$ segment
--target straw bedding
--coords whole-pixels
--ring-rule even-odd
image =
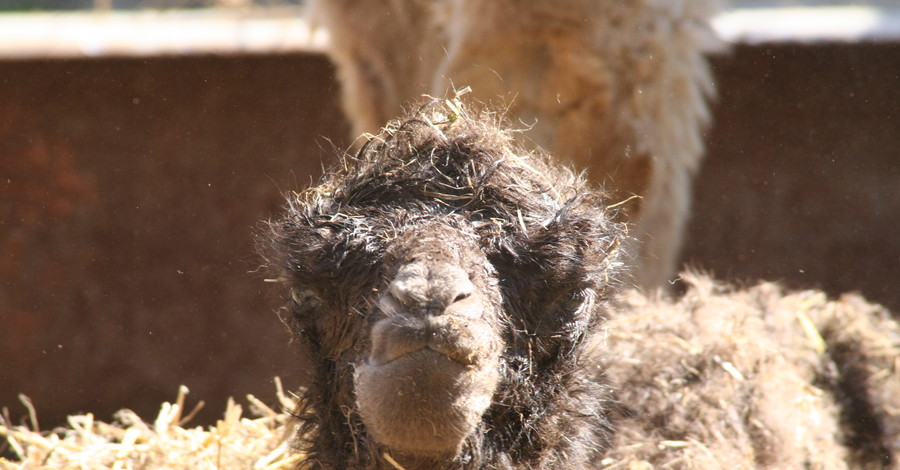
[[[0,436],[5,436],[13,453],[20,457],[17,461],[0,458],[0,470],[21,469],[160,469],[206,469],[235,468],[261,470],[293,469],[304,456],[290,452],[283,438],[287,424],[288,416],[273,410],[251,395],[247,397],[251,412],[246,417],[242,406],[230,399],[222,418],[215,425],[188,427],[192,413],[185,413],[186,388],[182,387],[175,402],[163,404],[155,421],[147,422],[128,409],[119,411],[112,422],[104,422],[89,414],[69,416],[67,427],[48,431],[38,431],[37,417],[27,400],[23,400],[31,414],[28,425],[11,425],[8,417],[0,417]],[[281,389],[280,382],[276,379],[278,397],[283,407],[290,409],[295,404]]]
[[[602,367],[617,389],[616,431],[614,445],[597,467],[610,469],[695,468],[899,468],[895,457],[900,455],[900,328],[886,310],[852,294],[833,301],[818,291],[786,292],[771,282],[740,290],[722,286],[703,276],[685,275],[689,290],[677,300],[626,293],[606,325],[607,335],[601,345]],[[88,415],[71,416],[67,428],[36,432],[37,420],[33,413],[29,425],[11,425],[8,415],[0,421],[0,431],[20,461],[0,459],[0,469],[51,469],[238,468],[271,469],[296,468],[303,456],[290,453],[283,442],[289,419],[249,396],[251,416],[244,416],[242,407],[230,402],[220,422],[210,427],[188,427],[184,415],[185,389],[173,404],[165,403],[154,422],[147,422],[123,409],[110,424]],[[279,390],[278,395],[285,409],[293,409],[292,400]],[[873,432],[883,438],[871,439]]]

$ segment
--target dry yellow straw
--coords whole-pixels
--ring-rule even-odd
[[[183,417],[187,388],[182,386],[174,403],[164,403],[153,423],[147,423],[130,410],[120,410],[112,423],[97,421],[92,414],[69,416],[68,427],[45,433],[37,429],[36,415],[32,413],[31,426],[14,426],[0,416],[0,436],[7,438],[11,450],[20,457],[17,461],[0,458],[0,470],[71,469],[87,470],[102,469],[126,470],[159,468],[176,469],[210,469],[241,468],[259,470],[294,469],[304,455],[292,452],[284,441],[288,418],[286,414],[277,412],[251,395],[247,397],[253,417],[244,416],[242,406],[229,399],[223,418],[213,426],[188,428],[183,427],[197,409]],[[293,400],[284,394],[280,381],[276,378],[277,395],[282,405],[291,409]]]

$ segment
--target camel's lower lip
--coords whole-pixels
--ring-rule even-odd
[[[368,430],[377,441],[389,447],[418,454],[441,455],[455,452],[467,434],[471,433],[483,412],[488,408],[499,379],[497,363],[486,363],[479,367],[467,366],[426,346],[383,364],[373,365],[367,362],[359,365],[354,372],[354,382],[357,404]]]
[[[451,352],[445,352],[427,343],[423,343],[418,348],[408,347],[403,354],[392,356],[388,360],[370,357],[368,364],[371,367],[378,367],[390,364],[398,360],[406,358],[415,353],[422,351],[430,352],[436,355],[443,356],[452,361],[464,366],[473,366],[475,362],[472,357],[464,357],[455,351]]]
[[[489,325],[477,320],[460,319],[448,316],[420,318],[395,316],[384,319],[376,323],[373,327],[371,336],[372,340],[368,362],[374,366],[384,365],[411,353],[426,349],[442,355],[464,366],[478,365],[488,357],[495,355],[499,348],[499,338],[494,334]]]

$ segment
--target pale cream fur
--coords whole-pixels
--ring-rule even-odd
[[[704,55],[721,47],[708,22],[717,9],[717,0],[366,0],[313,0],[313,18],[331,32],[330,55],[338,66],[345,110],[356,134],[372,132],[426,95],[444,96],[458,88],[471,87],[476,100],[504,108],[513,126],[522,126],[521,143],[546,150],[588,172],[592,178],[613,190],[616,202],[638,194],[641,198],[623,205],[640,246],[634,280],[639,287],[661,287],[674,273],[690,208],[691,185],[703,155],[702,133],[710,119],[707,100],[713,92],[712,77]]]

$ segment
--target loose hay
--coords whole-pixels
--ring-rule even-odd
[[[819,291],[785,292],[772,282],[739,291],[720,285],[703,276],[686,275],[689,290],[680,300],[656,299],[634,293],[626,294],[606,326],[609,332],[602,344],[606,374],[616,384],[619,407],[614,446],[596,466],[605,469],[652,469],[799,468],[834,469],[859,468],[900,468],[898,461],[880,461],[879,453],[900,455],[900,330],[886,310],[852,294],[832,301]],[[0,460],[0,470],[79,469],[302,469],[303,454],[293,453],[284,443],[290,419],[248,395],[253,417],[244,417],[242,406],[229,401],[223,417],[215,426],[184,428],[190,414],[182,418],[187,390],[182,388],[175,403],[164,403],[154,423],[146,422],[129,410],[121,410],[112,424],[98,421],[90,414],[69,417],[69,427],[48,432],[35,431],[37,420],[32,411],[31,426],[14,426],[0,415],[0,436],[5,436],[21,461]],[[854,424],[842,416],[840,396],[854,393],[853,386],[863,387],[876,422]],[[881,428],[884,447],[866,447],[860,426]],[[295,407],[277,382],[279,399],[286,410]],[[853,368],[857,369],[849,383],[834,382]]]
[[[19,456],[20,462],[0,458],[0,470],[67,469],[108,469],[121,470],[144,469],[216,469],[235,468],[261,470],[295,469],[304,455],[291,452],[284,442],[288,416],[273,410],[251,395],[247,396],[252,416],[245,416],[241,405],[229,399],[223,418],[213,426],[185,428],[193,413],[183,415],[187,387],[182,387],[175,402],[163,404],[154,422],[146,422],[129,409],[120,410],[111,424],[97,420],[91,413],[68,417],[68,427],[46,432],[36,430],[37,423],[33,412],[30,426],[10,424],[8,417],[0,416],[0,436],[5,437],[12,451]],[[282,407],[289,409],[295,407],[294,401],[283,393],[280,382],[276,378],[277,394]]]

